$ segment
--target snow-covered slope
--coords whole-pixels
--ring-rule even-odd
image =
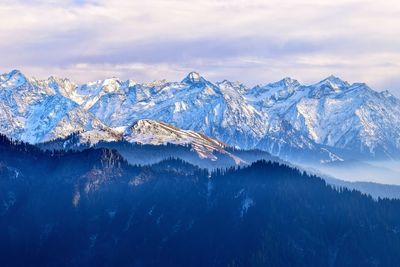
[[[25,77],[20,71],[15,70],[7,74],[0,75],[0,132],[14,139],[34,143],[50,140],[59,137],[64,137],[74,132],[81,131],[110,131],[109,127],[105,125],[92,114],[87,111],[72,99],[66,98],[75,94],[75,85],[66,79],[59,79],[51,77],[47,80],[40,80]]]
[[[118,140],[122,138],[122,133],[117,129],[113,129],[107,126],[98,119],[92,114],[79,107],[71,110],[64,116],[59,120],[57,124],[44,140],[51,140],[57,138],[64,138],[74,133],[79,132],[80,136],[81,142],[94,144],[100,141],[114,141]]]
[[[215,161],[217,158],[214,154],[215,151],[230,156],[238,164],[240,164],[242,160],[224,149],[229,147],[222,142],[199,133],[189,130],[183,130],[163,122],[152,120],[139,120],[130,127],[127,130],[124,135],[124,139],[130,142],[134,142],[144,144],[149,144],[158,145],[170,143],[170,144],[183,145],[190,145],[198,154],[200,158],[207,158]]]
[[[0,132],[12,137],[33,143],[46,141],[56,137],[63,137],[75,130],[87,132],[91,132],[99,139],[111,140],[122,133],[132,130],[132,122],[147,119],[161,121],[181,129],[194,131],[217,139],[229,145],[246,149],[259,148],[286,159],[316,159],[322,161],[332,161],[350,158],[394,158],[400,156],[400,100],[386,92],[378,93],[362,83],[350,84],[336,77],[331,76],[313,85],[302,85],[294,79],[286,78],[278,82],[252,88],[248,88],[237,82],[225,81],[213,84],[196,72],[189,73],[181,82],[156,81],[151,83],[140,84],[131,80],[123,81],[114,78],[81,85],[77,85],[67,79],[50,78],[45,80],[28,79],[17,70],[0,76]],[[147,132],[142,136],[151,134]]]
[[[28,79],[20,71],[14,71],[0,76],[0,132],[16,139],[33,143],[43,140],[48,133],[52,131],[62,117],[63,117],[72,109],[78,107],[78,104],[63,96],[48,84],[34,79]]]
[[[336,77],[332,76],[314,85],[308,86],[302,86],[296,80],[288,79],[262,87],[257,87],[247,92],[246,97],[260,110],[269,114],[272,121],[285,122],[297,132],[296,136],[310,140],[316,144],[341,150],[341,153],[353,156],[395,157],[399,155],[400,141],[400,101],[387,92],[379,93],[372,90],[365,84],[360,83],[350,84]],[[277,135],[284,136],[284,132],[279,127]]]

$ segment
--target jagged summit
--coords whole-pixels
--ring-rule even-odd
[[[266,86],[275,87],[291,87],[293,88],[301,86],[301,84],[295,79],[288,77],[286,77],[281,80],[274,83],[271,83]]]
[[[246,87],[245,85],[238,81],[230,81],[225,79],[221,82],[218,82],[215,84],[220,85],[226,85],[234,87]]]
[[[2,84],[2,87],[11,86],[17,87],[22,85],[28,81],[28,78],[19,70],[15,69],[6,74],[0,75],[0,82],[5,82],[5,84]]]
[[[24,76],[21,71],[17,69],[14,69],[12,70],[8,73],[2,74],[8,77],[9,78],[13,77],[14,76],[22,76],[20,75]]]
[[[182,80],[182,83],[193,84],[201,83],[207,81],[197,72],[193,72],[195,71],[191,72]]]
[[[247,92],[249,88],[248,88],[243,84],[238,81],[233,82],[228,80],[224,80],[221,82],[219,82],[216,84],[219,88],[224,89],[230,88],[234,90],[239,93],[244,94],[245,94],[246,90]]]
[[[344,89],[350,87],[350,85],[348,82],[341,79],[340,78],[333,75],[331,75],[316,84],[315,85],[315,86],[320,87],[325,86],[329,86],[334,89],[338,90],[339,89]]]

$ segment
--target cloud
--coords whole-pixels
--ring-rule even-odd
[[[28,1],[6,1],[0,5],[0,69],[6,71],[13,68],[19,68],[29,74],[46,77],[54,74],[70,77],[81,82],[113,76],[124,78],[134,78],[141,81],[165,78],[172,80],[180,80],[187,70],[197,70],[216,80],[225,78],[242,81],[251,85],[279,79],[285,76],[292,76],[306,82],[314,82],[330,74],[339,75],[350,81],[364,81],[379,89],[388,89],[400,96],[399,66],[400,52],[400,36],[397,29],[400,24],[400,4],[396,1],[345,0],[331,1],[303,0],[270,1],[218,0],[167,0],[128,1],[116,0],[110,1],[96,0]]]

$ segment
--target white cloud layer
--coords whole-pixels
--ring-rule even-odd
[[[100,1],[71,0],[45,1],[33,0],[17,1],[0,2],[0,71],[4,72],[17,67],[29,75],[44,77],[51,75],[66,76],[81,82],[113,76],[146,81],[162,78],[179,81],[189,70],[198,70],[211,80],[231,79],[241,81],[250,85],[276,80],[286,76],[294,77],[305,83],[311,83],[331,74],[339,76],[349,81],[364,81],[379,90],[388,89],[400,96],[400,2],[392,0],[381,1],[361,0],[267,0],[166,0]]]

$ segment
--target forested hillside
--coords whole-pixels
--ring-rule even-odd
[[[108,149],[90,149],[78,152],[44,152],[27,144],[12,142],[2,136],[0,140],[0,238],[0,258],[5,266],[259,266],[400,266],[400,200],[375,200],[358,192],[345,189],[335,190],[321,179],[277,163],[260,161],[246,167],[218,170],[211,173],[193,166],[181,160],[171,159],[146,167],[129,165],[116,151]]]

